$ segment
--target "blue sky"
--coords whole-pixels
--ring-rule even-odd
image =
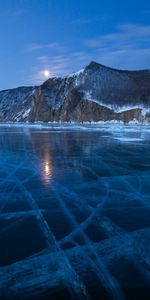
[[[6,0],[0,2],[0,90],[15,87],[22,85],[36,85],[41,83],[45,80],[43,70],[49,70],[51,76],[61,76],[71,73],[80,69],[93,60],[105,65],[122,69],[141,69],[150,68],[150,5],[148,0],[134,1],[130,0],[122,1],[115,0],[110,1],[90,0]]]

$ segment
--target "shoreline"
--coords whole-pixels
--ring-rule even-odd
[[[49,123],[43,122],[37,122],[33,123],[25,122],[2,122],[1,124],[0,122],[0,127],[7,127],[26,128],[41,129],[54,130],[58,130],[77,131],[75,130],[84,131],[101,131],[106,130],[111,131],[134,130],[132,131],[137,130],[139,131],[146,130],[150,131],[150,123],[126,123],[128,124],[121,122],[85,122],[81,123],[69,122],[47,122]]]

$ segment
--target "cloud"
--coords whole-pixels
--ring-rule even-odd
[[[78,46],[77,51],[58,43],[36,44],[29,45],[28,51],[41,55],[35,55],[34,64],[29,78],[30,84],[41,84],[45,79],[42,74],[43,70],[49,70],[52,77],[57,76],[64,76],[77,71],[87,65],[90,61],[94,60],[104,65],[120,69],[126,69],[133,70],[150,68],[150,25],[128,24],[120,24],[113,32],[90,39],[84,41],[80,40],[78,42]],[[39,50],[40,50],[40,53],[35,53]]]
[[[146,9],[148,10],[144,10],[143,12],[145,15],[149,15],[150,13],[150,9]]]
[[[84,41],[85,45],[92,51],[97,60],[104,64],[119,68],[127,69],[131,69],[150,68],[150,25],[128,24],[122,24],[116,27],[115,32],[100,36],[90,39]]]
[[[100,51],[97,54],[97,60],[103,64],[109,66],[120,69],[126,69],[133,70],[142,69],[146,69],[150,68],[150,65],[148,65],[148,62],[150,62],[150,46],[149,48],[143,49],[136,49],[116,50],[111,50],[108,48],[105,49],[105,52],[104,50]]]
[[[107,16],[97,16],[93,18],[82,18],[76,19],[71,22],[71,24],[76,26],[80,25],[79,26],[91,24],[101,22],[108,20],[109,17]]]
[[[123,25],[118,26],[116,31],[112,33],[100,36],[95,38],[89,39],[85,41],[86,45],[94,48],[107,46],[111,44],[111,47],[133,47],[133,45],[138,45],[141,43],[143,46],[143,43],[148,41],[149,38],[150,40],[150,25],[127,24],[126,24],[121,24]]]
[[[32,84],[34,85],[41,84],[45,79],[43,75],[43,71],[48,69],[51,75],[50,77],[60,77],[65,76],[80,69],[87,64],[91,59],[92,61],[92,57],[85,52],[71,52],[69,51],[63,55],[42,56],[37,56],[32,69],[31,72],[30,76],[28,76],[27,81],[28,84]]]
[[[58,49],[58,47],[61,47],[56,43],[40,44],[32,43],[34,44],[30,44],[25,47],[25,51],[28,52],[32,52],[40,50],[51,49]]]
[[[24,9],[18,9],[16,10],[9,10],[0,12],[0,17],[2,17],[9,18],[23,16],[21,15],[25,14],[26,10]]]

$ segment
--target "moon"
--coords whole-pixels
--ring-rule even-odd
[[[44,77],[47,78],[51,77],[50,76],[50,71],[49,70],[45,70],[42,72]]]

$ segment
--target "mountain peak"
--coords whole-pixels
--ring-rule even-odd
[[[74,121],[72,122],[95,121],[121,121],[127,123],[136,120],[140,122],[145,122],[150,123],[150,88],[149,84],[150,80],[150,71],[129,71],[113,69],[109,67],[100,64],[92,60],[84,69],[70,75],[63,77],[57,77],[48,79],[45,83],[38,87],[25,88],[21,88],[10,90],[0,92],[0,122],[6,122],[10,121],[21,122],[27,121],[32,122],[36,122],[40,121],[49,122],[58,121],[65,122]]]
[[[86,68],[91,69],[96,69],[100,67],[101,65],[102,67],[102,65],[94,61],[91,61],[86,67]]]

